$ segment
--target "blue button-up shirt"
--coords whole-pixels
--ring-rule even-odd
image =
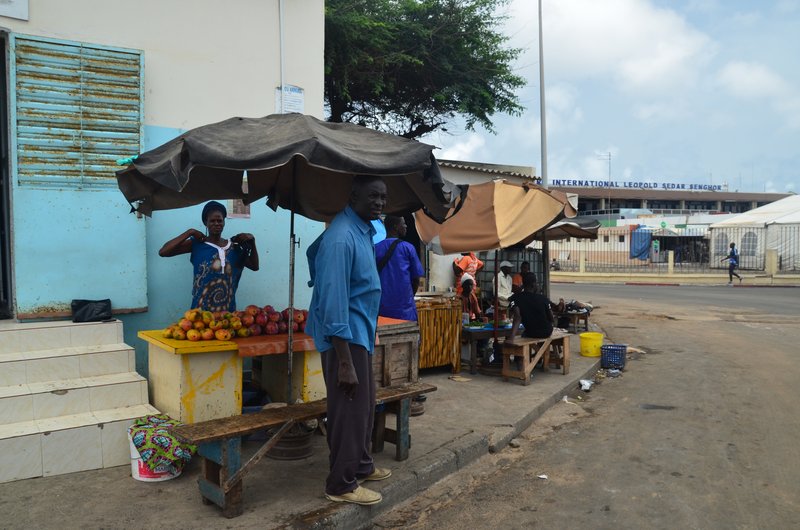
[[[337,337],[362,346],[371,354],[373,351],[381,293],[381,286],[376,266],[374,248],[372,240],[375,230],[370,224],[362,219],[348,206],[334,218],[327,230],[309,247],[307,254],[313,290],[306,331],[313,339],[318,351],[323,352],[333,348],[331,337]]]

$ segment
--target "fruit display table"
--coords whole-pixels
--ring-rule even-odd
[[[312,338],[301,332],[296,332],[293,339],[292,396],[287,400],[287,362],[288,338],[286,334],[256,336],[225,341],[213,340],[196,342],[163,338],[161,330],[139,332],[138,336],[148,342],[149,362],[149,390],[151,403],[162,412],[185,423],[191,423],[241,414],[242,404],[242,370],[244,357],[253,358],[253,381],[267,391],[273,401],[312,401],[326,397],[320,354],[315,348]],[[419,331],[417,323],[381,317],[378,323],[378,340],[373,357],[374,379],[380,388],[418,380]]]
[[[287,364],[288,334],[277,334],[236,339],[240,356],[252,358],[253,381],[270,395],[273,402],[287,402]],[[292,376],[292,402],[299,400],[306,402],[324,398],[326,394],[319,352],[317,352],[311,337],[301,332],[295,332],[293,337]]]
[[[182,422],[191,423],[241,414],[242,402],[242,359],[238,354],[238,345],[231,341],[192,341],[162,338],[162,331],[140,331],[137,336],[148,343],[149,366],[148,385],[151,403],[163,413]]]
[[[378,339],[372,359],[374,376],[378,387],[390,386],[418,380],[419,339],[419,329],[416,322],[378,317]],[[253,380],[263,389],[267,391],[273,401],[286,401],[287,386],[286,353],[288,348],[287,335],[282,334],[236,339],[240,356],[253,358]],[[298,331],[293,338],[292,402],[299,400],[306,402],[326,397],[320,354],[315,348],[312,338]]]

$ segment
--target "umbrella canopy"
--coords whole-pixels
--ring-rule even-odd
[[[353,176],[360,174],[384,176],[388,190],[387,214],[404,213],[424,208],[435,218],[442,219],[446,211],[442,177],[432,153],[433,146],[348,123],[328,123],[305,114],[274,114],[261,118],[234,118],[193,129],[155,149],[139,155],[131,165],[117,173],[118,185],[125,197],[141,214],[150,215],[153,211],[191,206],[212,199],[241,199],[248,203],[267,196],[267,204],[274,209],[281,207],[318,221],[327,221],[344,208],[348,202]],[[247,192],[243,191],[243,178],[247,171]]]
[[[536,233],[564,217],[574,217],[576,212],[564,193],[534,185],[508,183],[504,180],[495,180],[484,184],[470,185],[458,204],[452,209],[446,221],[440,224],[420,212],[415,213],[416,226],[422,241],[431,244],[435,252],[444,254],[505,248],[532,241]]]
[[[563,220],[557,222],[549,227],[544,232],[548,240],[558,240],[572,237],[584,239],[597,239],[600,226],[600,222],[596,220],[585,221],[569,220]],[[541,232],[537,235],[537,239],[541,239]]]

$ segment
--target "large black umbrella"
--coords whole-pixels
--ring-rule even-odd
[[[389,196],[386,212],[390,214],[410,212],[423,208],[435,218],[442,219],[446,213],[442,178],[432,152],[433,146],[348,123],[329,123],[301,114],[280,114],[257,118],[234,118],[193,129],[159,147],[138,156],[129,167],[117,173],[119,188],[140,213],[150,215],[153,211],[191,206],[212,199],[240,199],[249,203],[266,196],[270,208],[282,207],[317,221],[329,220],[347,204],[353,175],[361,174],[385,176]],[[247,171],[247,192],[243,191],[243,177]]]
[[[136,211],[149,215],[154,211],[192,206],[212,199],[240,199],[248,203],[265,197],[271,209],[284,208],[292,211],[290,235],[289,308],[293,312],[295,252],[294,212],[318,221],[329,220],[347,205],[354,175],[362,174],[383,176],[388,190],[387,214],[400,214],[423,209],[436,219],[443,219],[447,211],[443,181],[430,145],[373,130],[354,124],[325,122],[303,114],[278,114],[259,118],[234,118],[193,129],[164,144],[135,158],[127,168],[117,172],[118,187]],[[291,398],[291,380],[293,333],[289,326],[288,345],[288,398]],[[247,191],[242,191],[245,172],[247,176]]]

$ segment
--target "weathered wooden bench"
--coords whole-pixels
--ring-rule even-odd
[[[530,375],[539,360],[543,359],[543,370],[548,371],[552,364],[559,366],[564,374],[569,373],[570,355],[570,348],[569,341],[571,333],[555,332],[549,338],[532,338],[516,337],[514,342],[505,341],[503,345],[503,361],[502,376],[506,382],[510,378],[521,379],[526,386],[530,383]],[[521,359],[520,368],[516,367],[517,359]],[[510,360],[513,355],[514,361]]]
[[[242,514],[243,478],[276,444],[295,424],[324,416],[326,412],[326,400],[319,400],[310,403],[291,404],[285,407],[263,410],[255,413],[228,417],[175,427],[172,431],[181,441],[198,446],[198,454],[202,459],[201,476],[198,480],[202,503],[219,505],[225,517],[235,517]],[[373,452],[383,451],[385,440],[395,444],[397,461],[407,459],[410,445],[409,418],[411,399],[416,396],[437,390],[435,386],[422,383],[411,383],[377,389],[376,404],[377,408],[372,448]],[[243,465],[241,461],[241,436],[277,427],[277,431]],[[385,417],[387,410],[396,413],[396,429],[385,428]]]

